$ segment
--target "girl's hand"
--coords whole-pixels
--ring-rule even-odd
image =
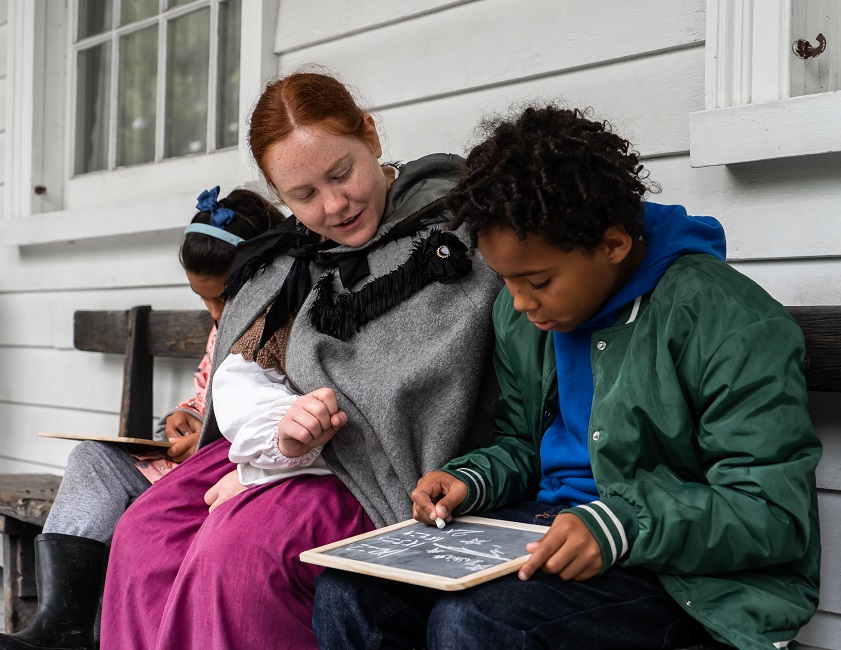
[[[565,580],[583,581],[596,575],[602,570],[603,562],[601,552],[598,543],[582,520],[573,514],[565,513],[557,516],[549,530],[541,539],[526,546],[526,550],[531,553],[531,557],[519,571],[518,576],[523,581],[531,577],[539,567],[545,572],[558,575]]]
[[[200,433],[202,428],[202,421],[194,416],[184,411],[176,411],[168,416],[165,422],[165,432],[168,439],[175,438],[193,433]]]
[[[180,463],[187,459],[195,452],[200,436],[200,431],[184,435],[168,439],[173,445],[167,450],[167,454],[171,457],[174,462]]]
[[[204,497],[205,503],[209,505],[209,512],[213,512],[213,510],[238,494],[246,490],[246,487],[241,484],[236,469],[221,478],[217,483],[206,492]]]
[[[333,390],[325,387],[299,397],[277,425],[277,445],[280,452],[289,457],[298,457],[316,447],[327,443],[347,421],[347,415],[339,409],[337,398]]]

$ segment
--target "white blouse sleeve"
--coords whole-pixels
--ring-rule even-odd
[[[285,376],[272,369],[266,369],[253,362],[247,361],[239,354],[231,354],[223,362],[214,375],[212,381],[214,410],[216,421],[223,436],[231,442],[229,459],[238,465],[239,478],[243,485],[255,485],[291,477],[300,474],[330,474],[321,456],[319,447],[299,457],[286,457],[277,448],[277,425],[297,399],[297,395],[291,388]]]

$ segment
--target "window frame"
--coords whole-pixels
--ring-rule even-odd
[[[161,161],[72,176],[71,130],[75,79],[72,79],[71,34],[76,34],[75,14],[67,4],[48,0],[9,0],[9,48],[8,75],[9,111],[7,118],[6,179],[2,225],[4,245],[24,246],[183,228],[184,207],[194,204],[196,194],[206,185],[220,184],[224,188],[259,185],[259,173],[250,157],[245,136],[247,116],[267,81],[278,73],[278,62],[272,47],[280,0],[242,0],[240,54],[239,107],[240,138],[237,147],[167,159]]]
[[[217,107],[216,102],[219,55],[219,22],[220,4],[226,0],[193,0],[186,4],[166,9],[167,0],[159,0],[159,9],[157,15],[124,25],[119,24],[120,0],[112,0],[114,8],[114,26],[102,33],[76,40],[78,25],[80,0],[73,0],[70,16],[72,34],[69,61],[69,70],[71,99],[68,103],[68,132],[74,136],[69,138],[68,167],[71,180],[90,173],[113,172],[136,165],[117,165],[117,150],[118,128],[117,120],[120,64],[120,38],[157,25],[158,59],[156,82],[156,111],[153,160],[138,165],[155,164],[183,156],[165,157],[166,104],[168,97],[167,77],[168,31],[171,22],[206,7],[210,10],[209,29],[209,66],[206,136],[206,150],[193,155],[205,155],[236,147],[216,148],[216,129]],[[110,90],[107,163],[106,169],[87,172],[76,172],[74,156],[75,150],[75,134],[78,104],[75,100],[78,80],[78,52],[110,42]]]

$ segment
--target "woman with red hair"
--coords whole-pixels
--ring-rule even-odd
[[[227,306],[219,329],[206,422],[197,453],[175,474],[156,484],[127,511],[114,536],[103,607],[102,648],[316,648],[311,622],[317,567],[299,562],[300,551],[412,517],[410,493],[425,470],[483,442],[490,431],[492,392],[485,379],[491,344],[491,306],[501,285],[483,263],[472,264],[464,233],[443,229],[450,217],[442,200],[461,175],[461,158],[439,153],[404,164],[378,162],[382,152],[375,123],[340,82],[324,74],[298,73],[269,84],[251,115],[249,148],[271,188],[295,216],[244,247],[226,284]],[[227,389],[233,381],[256,386],[269,374],[286,382],[302,395],[278,422],[261,423],[264,437],[236,450],[222,435],[240,406]],[[259,419],[259,403],[247,417]]]

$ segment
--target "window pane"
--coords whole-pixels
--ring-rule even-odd
[[[193,1],[194,0],[168,0],[167,4],[168,8],[176,7],[178,6],[187,4]]]
[[[157,64],[158,44],[158,27],[156,25],[127,35],[120,38],[120,51],[117,131],[117,165],[129,165],[154,160],[155,140]]]
[[[239,87],[241,16],[241,0],[224,0],[220,5],[219,57],[218,61],[216,147],[220,148],[236,146],[238,142],[238,131]]]
[[[112,28],[112,14],[113,0],[80,0],[78,18],[77,40],[105,32]]]
[[[110,103],[110,42],[99,45],[79,52],[77,62],[77,82],[74,173],[78,174],[106,169],[108,150],[108,130]]]
[[[208,99],[210,9],[204,8],[171,21],[168,26],[167,47],[167,89],[164,158],[206,151]]]
[[[120,25],[124,25],[157,15],[159,12],[159,0],[121,0],[121,4]]]

